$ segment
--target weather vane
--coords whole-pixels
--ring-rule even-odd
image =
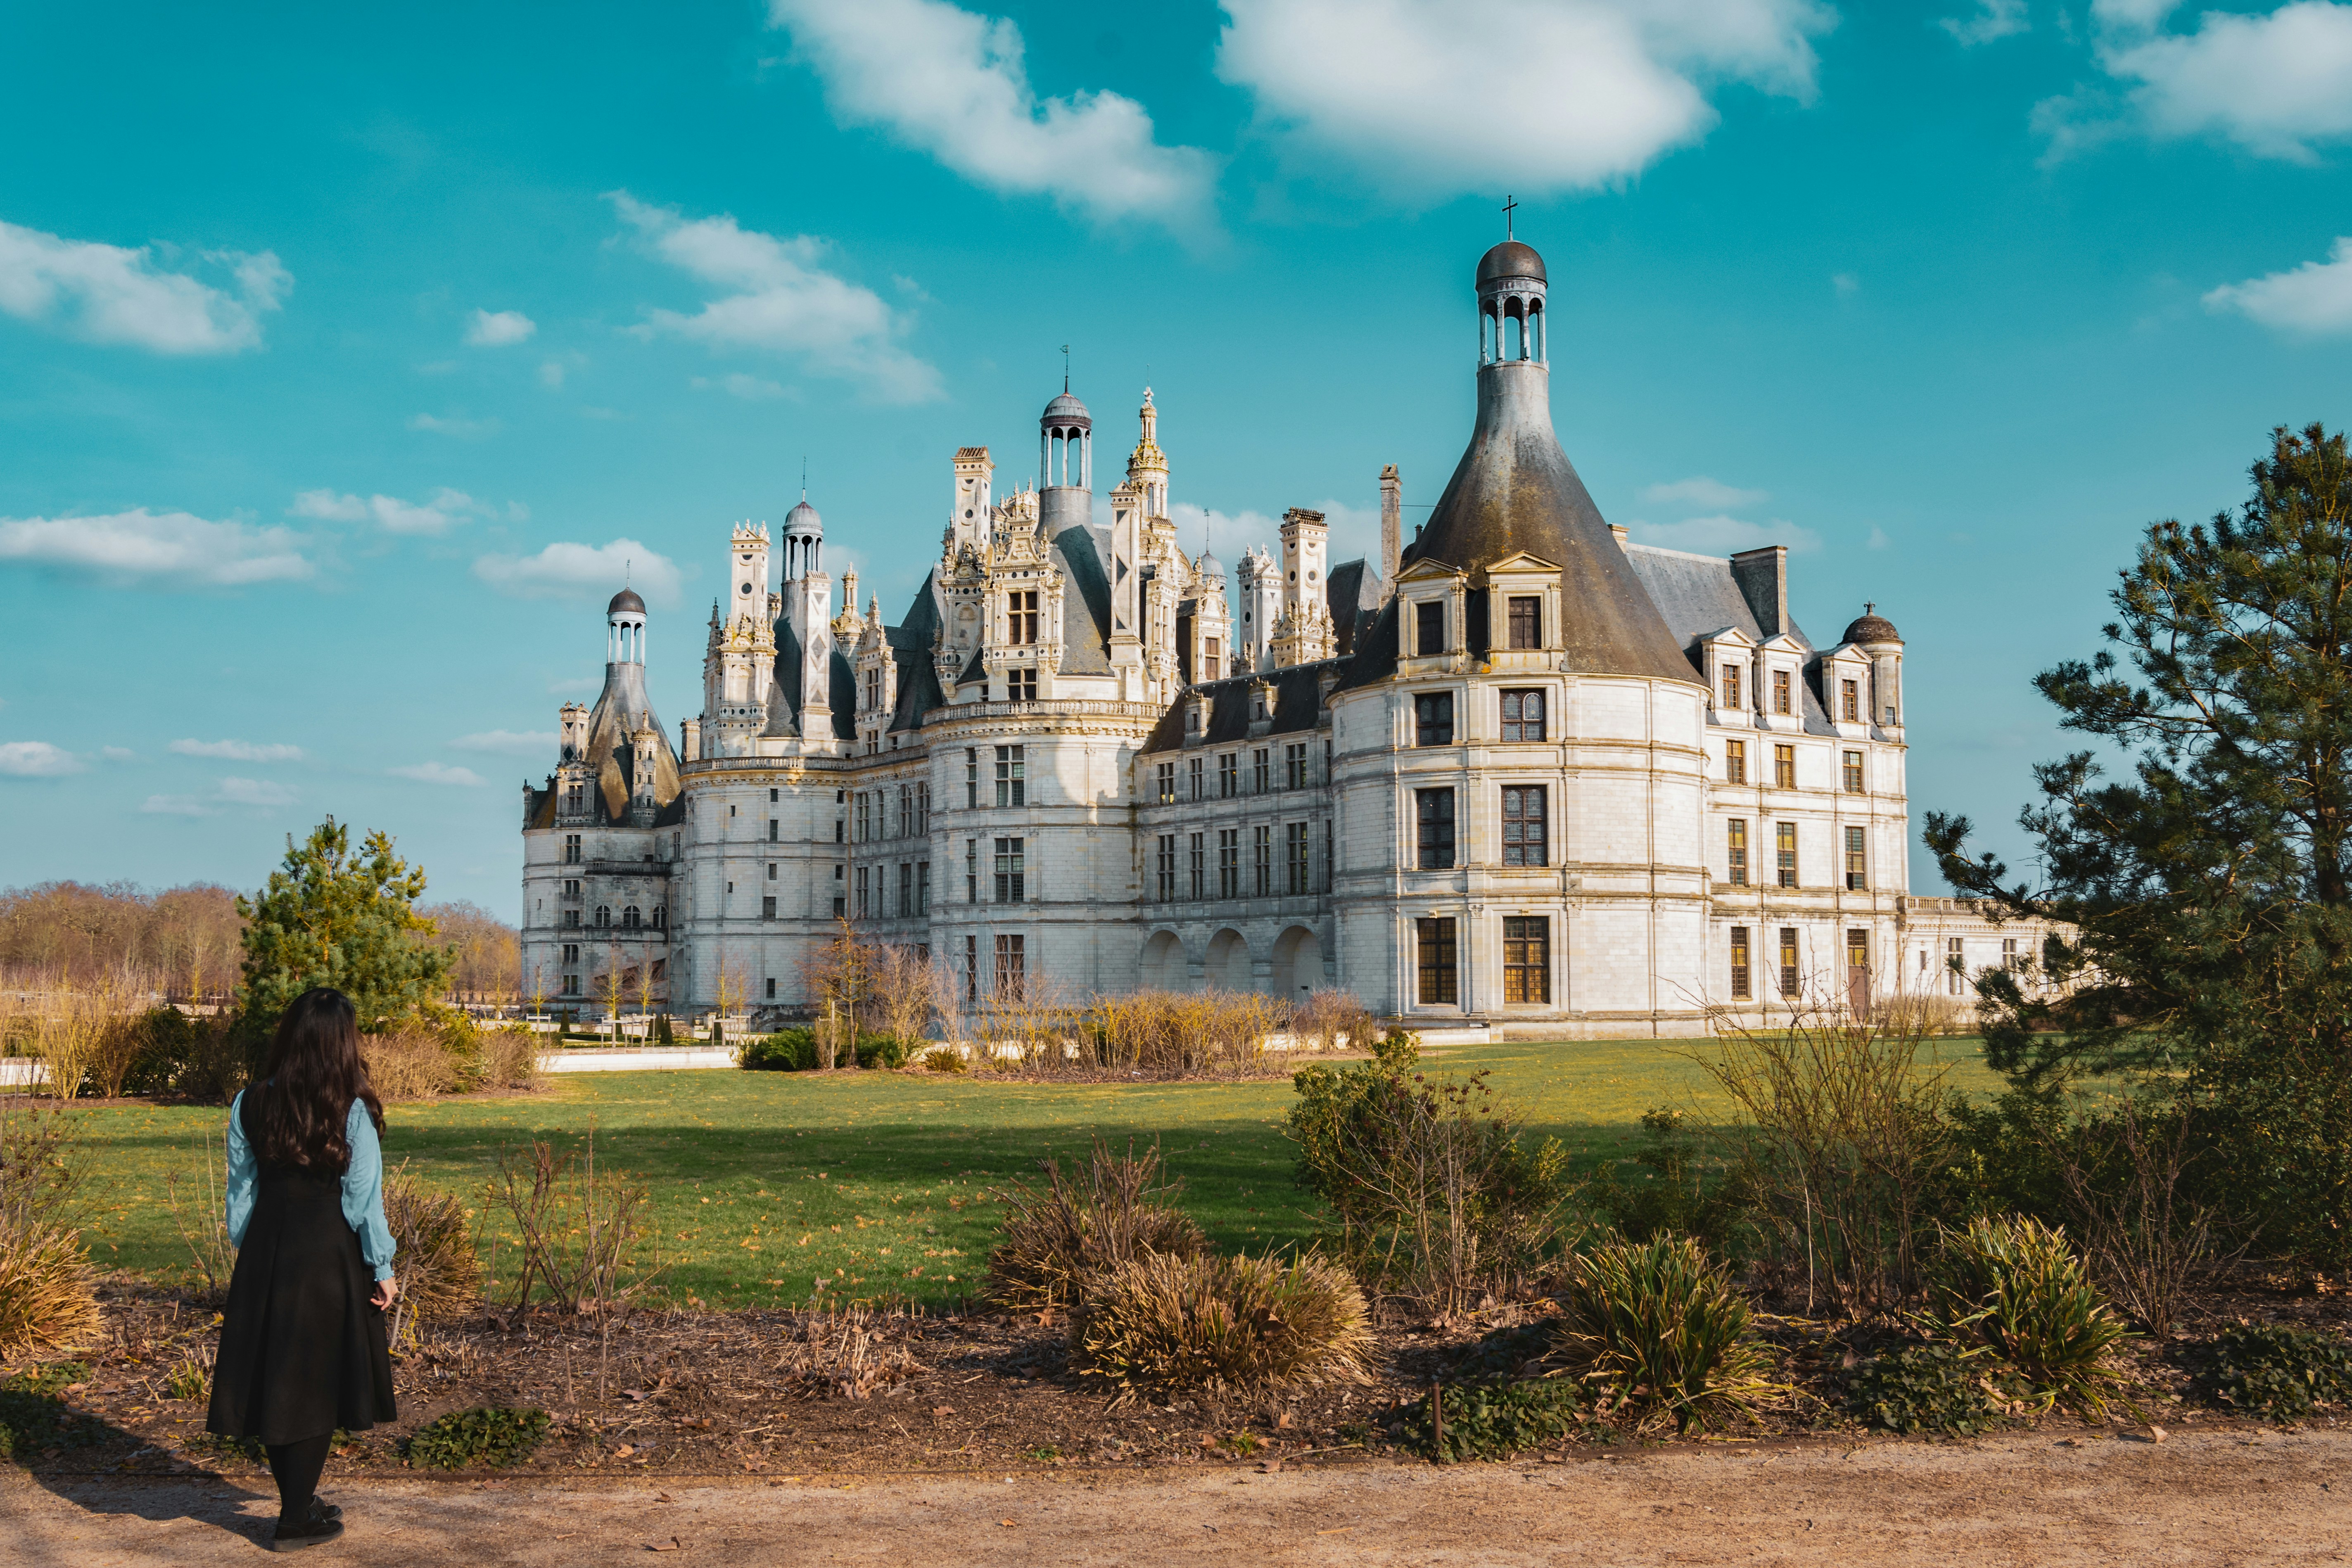
[[[1068,394],[1070,387],[1070,375],[1069,363],[1070,345],[1065,344],[1060,347],[1066,360],[1065,372],[1065,393]]]

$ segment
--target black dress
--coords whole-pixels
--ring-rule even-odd
[[[362,1257],[358,1235],[343,1216],[340,1175],[264,1163],[257,1166],[256,1200],[231,1281],[213,1381],[206,1429],[215,1434],[276,1444],[297,1442],[341,1429],[356,1432],[396,1418],[384,1316],[371,1302],[373,1279]],[[259,1150],[257,1100],[269,1087],[264,1083],[245,1091],[239,1116],[248,1146]]]

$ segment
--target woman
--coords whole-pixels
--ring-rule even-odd
[[[238,1247],[215,1371],[207,1429],[225,1437],[257,1439],[265,1446],[282,1506],[271,1549],[291,1551],[333,1540],[343,1532],[340,1509],[322,1503],[314,1493],[335,1430],[356,1432],[396,1417],[383,1314],[398,1291],[382,1194],[382,1105],[366,1079],[352,1000],[337,990],[318,986],[295,998],[279,1021],[266,1076],[233,1101],[228,1132],[226,1222],[229,1239]]]

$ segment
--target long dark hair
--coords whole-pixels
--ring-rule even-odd
[[[352,1101],[363,1101],[379,1135],[384,1125],[382,1103],[371,1086],[360,1050],[354,1005],[345,994],[330,987],[314,987],[295,998],[281,1016],[276,1033],[259,1107],[258,1161],[341,1173],[348,1166],[352,1153],[344,1132]]]

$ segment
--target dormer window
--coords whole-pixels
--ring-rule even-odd
[[[1779,715],[1790,715],[1793,710],[1792,673],[1786,669],[1777,669],[1772,672],[1773,696],[1773,712]]]
[[[1841,681],[1841,716],[1843,721],[1848,722],[1859,722],[1859,683],[1852,679]]]
[[[1442,601],[1428,601],[1415,605],[1415,655],[1420,656],[1442,655],[1445,650],[1444,606]]]
[[[1507,603],[1507,647],[1514,650],[1535,649],[1541,647],[1541,602],[1538,596],[1511,596]]]
[[[1039,639],[1038,592],[1034,590],[1011,592],[1008,596],[1008,641],[1015,645],[1034,645]]]
[[[1741,668],[1738,664],[1727,663],[1721,667],[1721,705],[1724,709],[1735,710],[1741,707]]]

